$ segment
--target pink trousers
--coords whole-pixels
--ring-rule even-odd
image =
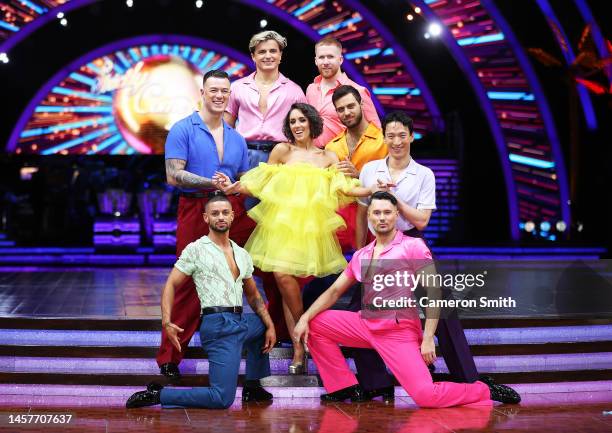
[[[310,331],[308,341],[308,347],[316,364],[325,388],[327,392],[333,392],[359,383],[353,372],[351,372],[341,352],[339,345],[358,348],[372,348],[377,351],[401,385],[412,398],[418,406],[434,408],[474,404],[491,405],[489,388],[482,382],[467,383],[433,382],[431,375],[420,353],[420,346],[422,339],[421,322],[416,319],[408,320],[403,318],[399,321],[382,319],[370,320],[362,319],[360,313],[329,310],[321,313],[310,322]]]

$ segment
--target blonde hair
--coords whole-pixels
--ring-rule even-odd
[[[281,52],[286,48],[287,44],[287,39],[275,31],[269,31],[264,31],[256,34],[250,39],[249,46],[249,50],[252,54],[255,52],[256,46],[263,42],[270,40],[276,41],[279,46]]]
[[[318,46],[324,45],[331,46],[335,46],[339,48],[339,49],[341,53],[343,48],[341,42],[337,39],[333,37],[329,36],[328,36],[319,40],[315,45],[315,51]]]

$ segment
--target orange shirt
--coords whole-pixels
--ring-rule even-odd
[[[328,143],[324,149],[334,152],[340,160],[349,159],[359,172],[366,163],[374,160],[383,159],[387,156],[388,150],[383,138],[382,130],[373,123],[369,124],[356,145],[352,154],[350,156],[346,138],[346,130]]]

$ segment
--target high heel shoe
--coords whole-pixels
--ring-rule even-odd
[[[307,368],[306,369],[307,363],[307,353],[305,350],[301,362],[293,363],[291,363],[288,368],[288,371],[289,375],[301,375],[306,374]]]

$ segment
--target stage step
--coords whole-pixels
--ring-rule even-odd
[[[158,372],[155,357],[160,340],[159,319],[51,318],[0,318],[0,384],[45,384],[131,386],[142,386],[151,381],[167,382]],[[592,381],[608,380],[612,378],[612,319],[488,319],[473,319],[463,321],[465,329],[479,372],[493,376],[499,383],[526,383]],[[285,375],[292,356],[291,348],[276,347],[271,354],[271,367],[274,375],[266,380],[266,386],[287,387],[320,387],[315,364],[309,359],[309,375],[299,376]],[[199,345],[199,335],[195,334],[181,367],[183,379],[176,384],[187,386],[201,386],[208,384],[208,358]],[[443,358],[439,357],[436,363],[435,380],[448,380],[447,368]],[[345,356],[350,358],[350,349],[344,349]],[[242,359],[241,374],[246,368]],[[355,367],[349,358],[349,366]]]
[[[115,386],[145,386],[152,381],[167,385],[184,386],[188,387],[209,385],[208,374],[184,375],[181,380],[170,382],[164,377],[159,375],[109,374],[100,375],[96,374],[29,373],[28,373],[0,373],[0,383],[9,384],[84,385]],[[545,372],[493,373],[487,374],[499,383],[548,383],[594,381],[609,381],[612,377],[612,369],[587,371],[583,370],[573,370],[554,372]],[[288,375],[274,375],[262,380],[262,384],[268,387],[322,387],[319,377],[315,375],[292,376]],[[452,379],[446,374],[433,373],[434,381],[447,381]],[[245,376],[241,374],[238,378],[238,382],[241,386]]]

